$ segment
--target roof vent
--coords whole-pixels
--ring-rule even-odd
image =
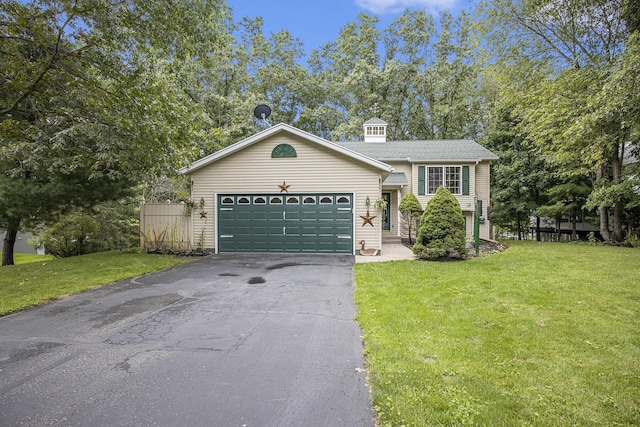
[[[383,143],[386,142],[386,132],[388,123],[378,118],[372,118],[364,123],[364,142],[372,142],[376,143],[381,142]]]

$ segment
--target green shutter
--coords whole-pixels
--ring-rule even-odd
[[[469,195],[470,193],[469,178],[469,166],[462,166],[462,194],[465,195]]]
[[[425,166],[419,166],[418,171],[418,194],[421,195],[425,195]]]

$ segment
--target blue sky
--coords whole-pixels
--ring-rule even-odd
[[[263,31],[267,34],[285,29],[304,43],[304,49],[307,54],[323,45],[336,39],[341,28],[349,22],[354,21],[360,11],[375,15],[381,19],[378,27],[381,31],[389,25],[391,21],[407,8],[414,9],[424,9],[437,17],[439,12],[445,9],[455,14],[462,9],[471,12],[476,0],[227,0],[227,4],[233,8],[234,21],[239,21],[244,15],[253,18],[261,15],[264,19]]]

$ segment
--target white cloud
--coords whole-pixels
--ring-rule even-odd
[[[356,5],[375,14],[395,13],[402,11],[407,8],[420,7],[432,10],[451,9],[455,7],[458,0],[355,0]]]

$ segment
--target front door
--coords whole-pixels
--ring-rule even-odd
[[[383,198],[386,202],[386,207],[382,213],[382,224],[383,230],[387,231],[391,230],[391,193],[387,192],[383,192],[382,195]]]

